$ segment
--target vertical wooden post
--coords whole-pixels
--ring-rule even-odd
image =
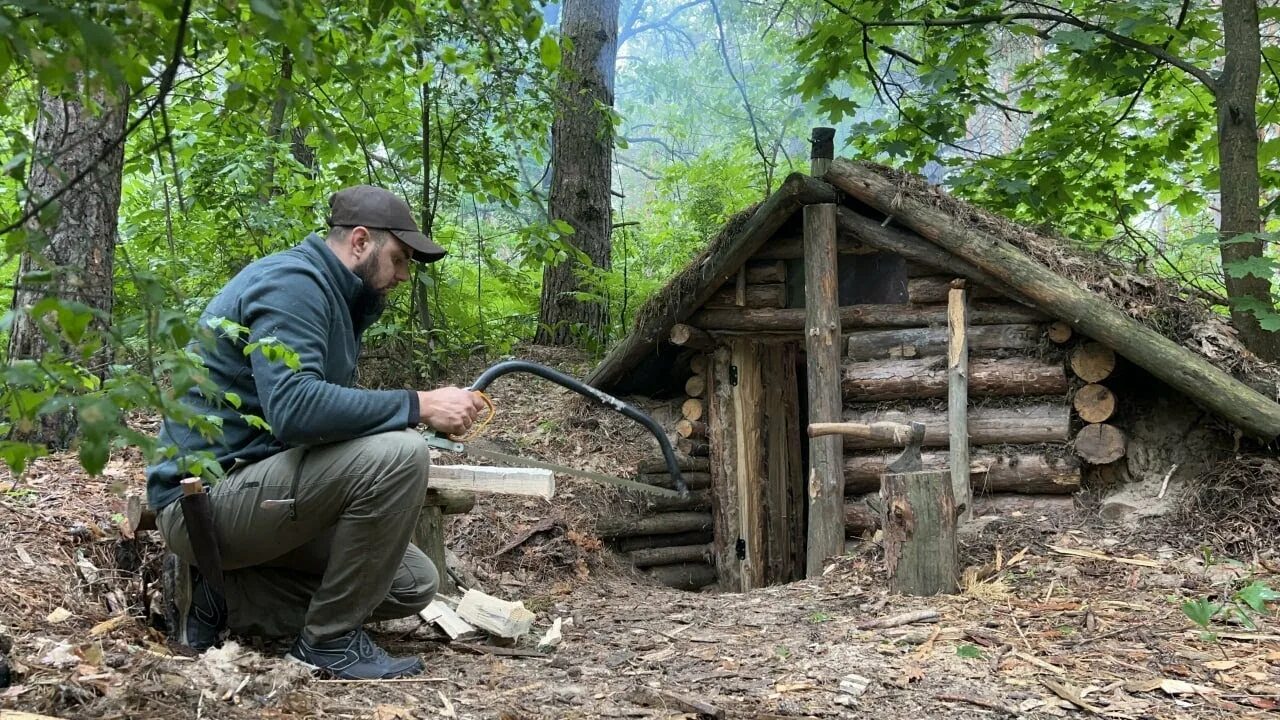
[[[718,581],[721,589],[730,592],[742,591],[741,560],[738,555],[739,532],[741,527],[739,518],[737,433],[731,379],[736,373],[733,366],[730,347],[718,344],[714,352],[706,401],[708,418],[714,535],[713,549]]]
[[[439,505],[431,504],[422,506],[412,540],[431,560],[436,567],[439,578],[438,593],[448,595],[456,595],[457,587],[449,575],[445,556],[444,517],[442,509]]]
[[[736,383],[733,387],[733,401],[736,433],[738,502],[738,536],[741,579],[743,591],[765,586],[766,574],[764,503],[766,476],[765,451],[764,402],[761,373],[761,343],[752,340],[736,339],[731,342],[731,361],[736,373]]]
[[[956,509],[948,471],[917,471],[881,475],[882,523],[888,583],[891,592],[896,594],[929,595],[954,592],[957,587],[959,568],[956,540]]]
[[[953,281],[948,294],[948,395],[949,457],[953,498],[965,521],[972,520],[972,491],[969,468],[969,438],[967,428],[968,378],[967,308],[963,278]]]
[[[836,204],[826,203],[805,206],[803,210],[805,282],[807,378],[810,422],[839,422],[841,418],[841,329],[838,304]],[[806,559],[806,577],[821,575],[825,559],[842,553],[844,540],[843,485],[843,438],[839,435],[810,438],[808,501],[809,507]],[[826,173],[834,153],[834,129],[814,128],[810,170],[818,177]]]

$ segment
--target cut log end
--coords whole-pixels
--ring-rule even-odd
[[[697,438],[699,439],[707,437],[707,425],[700,421],[693,421],[685,419],[676,423],[676,432],[682,438]]]
[[[706,386],[706,378],[702,375],[693,375],[685,382],[685,391],[687,395],[693,398],[697,398],[702,397],[705,392]]]
[[[1094,383],[1089,383],[1076,392],[1073,402],[1074,407],[1081,419],[1088,423],[1100,423],[1106,421],[1114,414],[1116,407],[1116,398],[1113,392],[1105,386]]]
[[[1046,334],[1050,341],[1056,344],[1063,344],[1069,341],[1074,333],[1070,325],[1060,320],[1049,325]]]
[[[710,335],[701,329],[685,324],[675,324],[670,331],[669,338],[672,344],[696,350],[707,350],[714,347],[714,341]],[[699,372],[695,367],[694,372]],[[705,369],[705,359],[703,365]]]
[[[1083,427],[1075,439],[1075,452],[1085,462],[1095,465],[1106,465],[1122,458],[1127,453],[1127,438],[1119,428],[1106,423],[1095,423]]]
[[[1088,342],[1079,346],[1071,352],[1070,363],[1073,372],[1088,383],[1096,383],[1110,376],[1116,365],[1116,357],[1114,351],[1105,345],[1095,342]]]
[[[683,418],[689,421],[698,421],[702,419],[705,407],[703,401],[698,398],[690,398],[685,400],[681,407],[681,411]]]

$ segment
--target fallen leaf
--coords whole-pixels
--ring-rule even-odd
[[[784,693],[797,692],[818,689],[818,686],[810,682],[784,683],[780,682],[775,685],[775,691],[779,693]]]
[[[128,623],[132,619],[129,614],[125,613],[111,618],[96,625],[89,631],[89,635],[93,637],[101,636],[114,630]]]
[[[373,714],[373,720],[414,720],[414,716],[411,709],[403,707],[383,704],[375,707]]]
[[[1220,660],[1216,661],[1211,661],[1204,663],[1204,666],[1209,669],[1216,670],[1228,670],[1237,666],[1239,662],[1231,660]]]
[[[1172,695],[1207,694],[1213,694],[1218,692],[1212,688],[1174,679],[1163,679],[1158,687],[1167,694]]]
[[[72,613],[64,608],[58,607],[47,615],[46,621],[51,624],[59,624],[64,622],[72,617]]]
[[[902,673],[894,680],[894,684],[903,689],[912,683],[921,681],[925,676],[924,670],[920,665],[912,664],[903,669]]]

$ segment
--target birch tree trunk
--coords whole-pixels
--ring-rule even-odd
[[[562,35],[572,41],[573,48],[565,55],[557,90],[557,107],[552,130],[552,183],[549,202],[550,219],[566,221],[575,231],[566,242],[584,253],[594,268],[610,268],[611,240],[611,160],[613,136],[611,117],[601,107],[613,107],[614,69],[617,50],[618,0],[565,0],[562,12]],[[567,346],[585,338],[603,341],[605,307],[601,302],[581,301],[574,296],[585,289],[580,274],[590,269],[573,257],[544,269],[536,343]]]

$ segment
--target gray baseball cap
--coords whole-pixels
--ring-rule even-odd
[[[448,253],[444,248],[435,243],[419,230],[409,206],[402,198],[385,189],[369,185],[360,185],[341,189],[329,198],[330,211],[328,222],[330,227],[338,226],[347,227],[363,226],[367,228],[385,230],[414,250],[413,259],[427,263],[439,260]]]

